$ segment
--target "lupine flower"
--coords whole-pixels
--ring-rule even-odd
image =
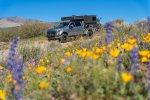
[[[138,68],[137,61],[138,63],[138,57],[139,59],[138,54],[138,49],[135,47],[134,46],[130,53],[130,57],[131,61],[130,63],[131,73],[135,75]]]
[[[80,43],[80,49],[84,48],[83,47],[82,43]]]
[[[15,80],[16,82],[13,83],[13,86],[12,93],[16,100],[21,100],[22,98],[22,82],[23,84],[22,79],[22,72],[23,68],[22,70],[23,64],[23,58],[21,56],[18,58],[17,59],[16,53],[16,49],[19,39],[19,37],[16,38],[11,42],[9,54],[7,61],[8,68],[6,69],[10,70],[12,77],[11,79]]]
[[[135,47],[134,46],[130,53],[131,62],[132,64],[136,64],[138,61],[138,49]]]
[[[36,57],[35,61],[35,65],[38,65],[39,59],[39,57]]]
[[[15,82],[13,84],[12,94],[13,94],[16,100],[21,100],[22,98],[22,88],[23,82],[22,77],[23,63],[23,59],[21,55],[19,58],[16,58],[15,65],[12,71],[13,79]]]
[[[112,42],[113,40],[112,27],[112,22],[108,22],[106,25],[106,37],[107,35],[106,40],[106,44],[108,44]]]
[[[147,19],[148,31],[149,33],[150,31],[150,17],[147,18]]]
[[[7,69],[12,70],[12,69],[14,65],[16,52],[16,48],[19,40],[19,37],[16,38],[12,41],[10,46],[9,55],[7,61]]]

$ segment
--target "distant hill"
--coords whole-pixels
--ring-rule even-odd
[[[16,16],[17,17],[12,17],[0,18],[0,28],[4,28],[15,27],[19,26],[24,23],[27,22],[36,22],[34,21],[42,22],[42,21],[34,19],[30,19]]]

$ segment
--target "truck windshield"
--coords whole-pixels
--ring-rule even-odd
[[[57,28],[66,27],[69,25],[69,22],[64,22],[60,23],[57,27],[56,25]]]

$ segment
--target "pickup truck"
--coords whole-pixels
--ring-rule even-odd
[[[55,39],[59,40],[62,43],[66,42],[67,38],[70,37],[74,37],[78,36],[85,35],[89,37],[92,37],[93,33],[97,30],[98,30],[99,27],[96,27],[100,25],[99,24],[95,15],[86,15],[84,16],[79,16],[63,17],[61,18],[61,22],[56,26],[52,28],[48,29],[47,34],[48,39],[49,41]]]

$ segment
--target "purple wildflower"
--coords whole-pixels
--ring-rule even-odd
[[[80,45],[80,49],[83,49],[83,46],[81,42]]]
[[[113,40],[112,27],[112,22],[108,22],[106,25],[106,36],[107,34],[106,40],[106,44],[108,44],[112,42]]]
[[[138,50],[135,46],[131,51],[130,54],[131,63],[130,61],[131,65],[130,64],[131,69],[131,73],[133,74],[136,74],[136,72],[138,68],[137,61],[138,63]]]
[[[150,32],[150,17],[148,17],[147,20],[148,32]]]
[[[10,70],[11,71],[14,65],[15,57],[16,53],[16,49],[19,39],[19,37],[16,38],[12,41],[10,46],[9,55],[7,61],[7,66],[8,70]]]
[[[13,79],[13,80],[17,81],[13,83],[13,86],[12,93],[16,100],[21,100],[22,96],[22,87],[23,83],[22,76],[23,64],[23,60],[21,55],[20,57],[16,59],[15,64],[15,65],[12,71]]]
[[[35,65],[38,65],[39,59],[39,57],[36,57],[35,61]]]
[[[22,80],[22,76],[23,64],[23,58],[21,57],[17,58],[16,53],[16,48],[19,41],[19,37],[16,38],[11,42],[9,54],[7,61],[8,69],[12,73],[13,79],[13,80],[17,81],[13,83],[13,86],[12,93],[16,100],[21,100],[22,96],[22,82],[23,84]]]

